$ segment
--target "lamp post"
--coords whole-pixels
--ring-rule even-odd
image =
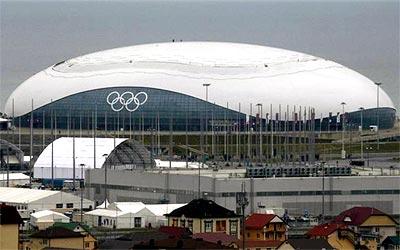
[[[255,105],[258,107],[259,119],[259,161],[261,165],[262,159],[262,113],[263,113],[262,109],[262,105],[263,104],[259,103]]]
[[[346,155],[344,143],[345,124],[345,107],[346,103],[344,102],[341,103],[342,107],[342,133],[341,140],[342,138],[342,143],[341,158],[344,159],[346,158]]]
[[[359,108],[360,112],[360,130],[359,128],[360,134],[360,148],[361,160],[365,159],[364,158],[363,153],[363,139],[362,135],[363,127],[363,114],[364,108],[362,107]]]
[[[208,150],[208,112],[207,108],[208,102],[208,87],[212,84],[206,83],[204,83],[203,86],[205,87],[206,91],[206,101],[205,118],[205,123],[206,121],[205,128],[206,135],[205,138],[205,147],[207,152]]]
[[[85,166],[85,164],[80,164],[81,172],[81,177],[80,194],[80,220],[81,224],[83,221],[83,190],[84,184],[83,186],[84,181],[83,174],[83,170]]]
[[[365,148],[367,151],[367,166],[369,169],[369,151],[373,149],[372,146],[368,146]]]
[[[325,213],[325,162],[322,162],[321,167],[322,165],[322,213],[321,211],[322,217],[322,223],[324,223]]]
[[[380,131],[379,124],[379,94],[380,86],[383,84],[380,82],[375,82],[375,84],[377,87],[377,101],[376,118],[377,134],[377,150],[379,150],[379,129]]]
[[[104,200],[105,206],[106,208],[107,198],[107,166],[106,162],[107,160],[108,154],[103,154],[104,159],[105,157],[104,166]]]

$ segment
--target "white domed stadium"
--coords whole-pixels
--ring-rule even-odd
[[[68,126],[67,119],[71,118],[92,117],[96,111],[96,125],[101,129],[112,125],[113,119],[144,119],[143,126],[148,128],[156,118],[160,125],[160,129],[167,129],[170,117],[174,119],[174,129],[185,129],[185,120],[189,120],[189,130],[198,130],[202,120],[230,120],[244,124],[248,117],[256,117],[262,103],[264,110],[260,115],[264,119],[283,119],[279,113],[288,111],[286,120],[301,120],[304,112],[311,107],[314,111],[316,119],[320,119],[320,125],[325,129],[331,126],[331,121],[345,109],[346,115],[346,122],[355,125],[359,123],[359,108],[364,107],[364,127],[378,123],[383,128],[389,128],[393,126],[395,118],[395,108],[390,98],[383,90],[379,90],[379,107],[377,107],[377,86],[368,78],[340,64],[321,58],[293,51],[256,45],[215,42],[177,42],[140,45],[107,50],[85,55],[57,63],[33,76],[21,84],[10,96],[6,104],[6,113],[11,116],[22,117],[22,124],[27,125],[30,116],[32,100],[36,126],[50,126],[50,116],[52,112],[57,116],[59,129]]]

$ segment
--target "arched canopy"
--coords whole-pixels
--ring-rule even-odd
[[[128,168],[147,168],[154,165],[149,152],[144,146],[135,141],[124,138],[84,138],[62,137],[50,143],[40,155],[34,165],[34,178],[52,179],[52,161],[54,170],[53,175],[53,179],[73,179],[74,173],[74,156],[75,158],[75,179],[84,179],[86,169],[100,168],[106,166],[120,167],[124,166]]]
[[[19,164],[23,163],[24,154],[22,150],[20,149],[15,145],[6,140],[0,139],[0,156],[1,154],[0,161],[2,161],[4,165],[5,164],[8,162],[13,161],[18,161]],[[7,158],[8,155],[8,160]]]

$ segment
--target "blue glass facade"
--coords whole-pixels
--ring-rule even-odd
[[[174,131],[197,131],[204,129],[207,123],[210,128],[214,123],[216,127],[226,124],[239,124],[243,127],[246,119],[246,115],[187,95],[169,91],[151,88],[129,87],[116,87],[93,90],[72,95],[61,99],[34,110],[34,127],[43,127],[43,119],[46,128],[50,128],[53,119],[53,126],[60,129],[73,128],[91,129],[94,125],[98,129],[102,130],[106,128],[110,130],[139,130],[158,129],[158,123],[160,130],[169,130],[171,125]],[[21,120],[24,126],[29,126],[30,114],[26,114]]]
[[[95,126],[99,130],[140,130],[159,129],[164,132],[170,129],[176,131],[193,131],[210,130],[214,124],[214,130],[234,130],[238,128],[242,131],[249,129],[246,125],[246,115],[202,100],[197,98],[175,92],[152,88],[130,87],[116,87],[93,90],[79,93],[61,99],[34,110],[34,127],[41,128],[44,124],[46,128],[51,128],[53,119],[53,127],[60,129],[73,128],[91,129]],[[312,126],[316,130],[332,131],[341,129],[343,116],[333,114],[322,119],[316,118],[314,122],[308,121],[306,123],[300,122],[268,121],[262,119],[263,129],[270,130],[273,122],[274,130],[283,131],[289,131],[303,129],[311,130]],[[380,108],[363,110],[363,124],[364,130],[371,125],[376,125],[379,118],[379,129],[393,128],[395,120],[395,110],[391,108]],[[361,111],[346,113],[345,117],[346,129],[357,129],[361,122]],[[250,117],[250,126],[258,132],[259,124],[257,117]],[[29,127],[30,113],[21,117],[21,126]]]

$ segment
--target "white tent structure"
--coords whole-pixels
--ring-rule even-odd
[[[8,179],[9,181],[9,187],[14,187],[18,185],[24,185],[29,183],[29,176],[22,173],[9,173]],[[0,187],[6,187],[7,183],[7,173],[0,173]]]
[[[52,160],[53,158],[54,178],[57,179],[73,179],[74,157],[75,155],[75,179],[84,179],[86,169],[101,168],[106,160],[106,155],[110,155],[116,146],[127,140],[126,138],[83,138],[61,137],[49,144],[40,155],[34,165],[34,178],[52,179]]]
[[[98,209],[85,213],[84,218],[85,222],[92,227],[125,228],[146,227],[150,225],[153,227],[158,227],[162,225],[166,225],[166,219],[164,215],[171,212],[175,209],[185,205],[186,204],[145,204],[141,202],[113,202],[105,209]]]
[[[94,227],[119,228],[140,228],[145,227],[147,223],[146,218],[154,216],[147,208],[143,208],[135,213],[134,212],[114,210],[108,209],[96,209],[92,211],[88,212],[84,214],[84,220],[87,225]]]
[[[61,213],[49,210],[45,210],[37,212],[31,214],[30,217],[30,223],[32,226],[41,230],[53,225],[56,222],[69,223],[70,221],[69,217]]]
[[[12,205],[16,207],[22,218],[29,218],[31,213],[36,211],[47,210],[68,211],[81,207],[81,198],[73,194],[60,191],[42,190],[37,189],[19,188],[14,188],[0,187],[0,203],[5,203],[8,205]],[[94,202],[87,199],[83,199],[82,205],[84,209],[89,209],[94,207]]]
[[[167,214],[178,208],[182,207],[183,206],[187,204],[149,204],[145,206],[148,209],[154,214],[153,225],[157,227],[161,226],[165,226],[168,225],[168,221],[166,217],[165,218],[165,214]]]

